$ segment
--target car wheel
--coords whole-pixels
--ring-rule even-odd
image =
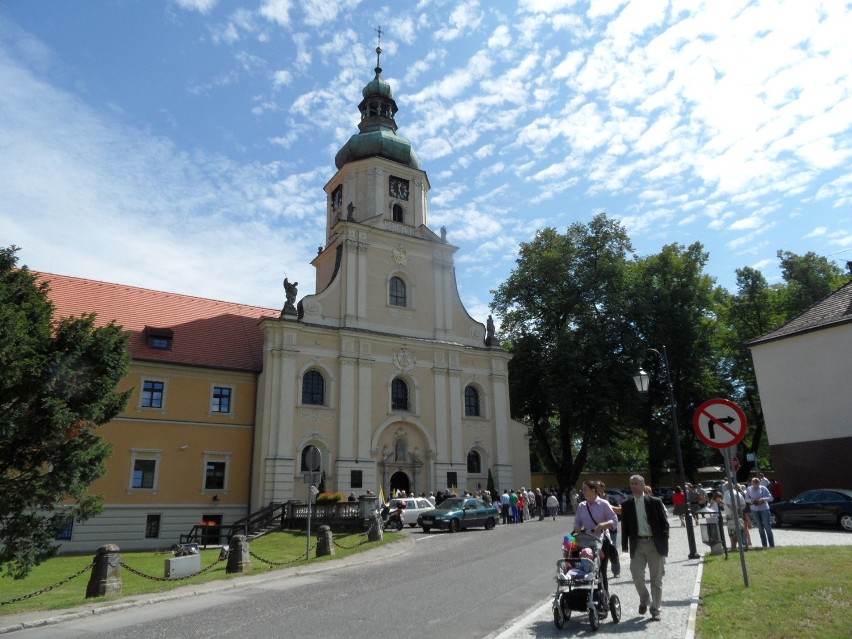
[[[431,530],[431,526],[422,526],[422,529],[424,533],[429,533]]]
[[[589,620],[592,630],[597,631],[600,625],[600,620],[598,612],[595,608],[591,608],[588,613]]]
[[[848,532],[852,532],[852,514],[847,513],[840,516],[838,521],[840,525],[844,530]]]
[[[494,528],[495,526],[495,520],[492,518],[488,518],[485,523],[485,528],[486,530],[490,530]]]
[[[449,528],[449,532],[451,533],[455,533],[459,531],[460,529],[459,519],[452,519],[450,522]]]
[[[771,527],[776,528],[780,528],[783,524],[782,518],[778,513],[774,512],[770,512],[770,523]]]
[[[412,523],[408,525],[412,528],[413,528],[417,525],[414,523]]]
[[[609,597],[609,608],[612,618],[613,623],[619,623],[621,616],[621,607],[620,600],[617,595],[614,594]]]

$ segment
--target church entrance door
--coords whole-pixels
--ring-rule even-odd
[[[402,471],[397,471],[391,475],[390,482],[390,495],[396,495],[397,489],[406,493],[406,494],[410,492],[410,481],[408,475]]]

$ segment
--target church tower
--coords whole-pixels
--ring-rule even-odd
[[[486,488],[489,469],[500,489],[529,483],[529,460],[525,426],[510,420],[507,365],[511,355],[500,349],[491,329],[468,315],[458,295],[453,257],[458,248],[448,243],[445,229],[436,234],[428,225],[428,178],[408,140],[397,134],[397,107],[390,85],[381,78],[379,47],[374,78],[363,88],[358,131],[335,154],[336,171],[326,185],[325,240],[315,260],[316,292],[285,308],[280,319],[264,321],[264,366],[259,379],[251,506],[306,497],[305,483],[313,472],[325,474],[327,490],[360,494],[380,488],[418,493],[455,487],[460,490]]]

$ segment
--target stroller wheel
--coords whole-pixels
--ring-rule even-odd
[[[563,616],[565,620],[569,620],[571,618],[572,610],[570,606],[570,601],[568,598],[566,593],[563,593],[560,600],[560,604],[562,611]]]
[[[562,612],[560,605],[553,605],[553,612],[554,624],[557,629],[562,629],[565,622],[565,618]]]
[[[592,630],[597,631],[600,625],[600,619],[597,611],[595,608],[591,608],[588,613],[589,620]]]
[[[613,623],[619,623],[621,616],[621,606],[619,597],[614,594],[609,597],[609,609],[612,615],[612,619]]]

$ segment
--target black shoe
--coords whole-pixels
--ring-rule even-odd
[[[648,607],[647,604],[640,604],[639,607],[638,611],[640,615],[644,615],[647,611]]]

